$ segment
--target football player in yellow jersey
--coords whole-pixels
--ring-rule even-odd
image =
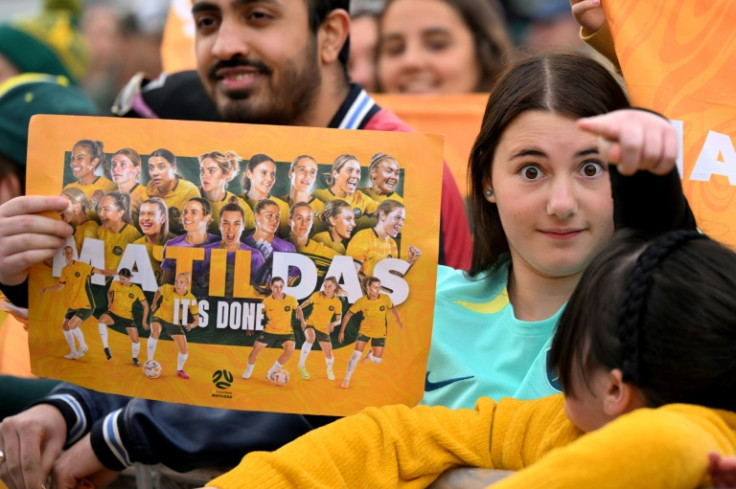
[[[349,309],[343,319],[339,336],[340,343],[344,342],[345,328],[353,315],[359,312],[363,312],[363,317],[355,344],[355,349],[349,361],[345,378],[342,384],[342,388],[348,388],[351,377],[368,341],[371,341],[371,350],[362,361],[370,360],[375,364],[379,364],[382,359],[388,327],[388,310],[392,312],[400,328],[404,328],[397,310],[393,305],[388,295],[381,293],[381,283],[379,279],[373,276],[369,276],[364,279],[364,288],[367,294],[356,301]]]
[[[326,203],[331,200],[337,199],[342,200],[348,203],[354,211],[356,221],[360,218],[374,213],[378,207],[378,203],[367,197],[362,193],[356,191],[361,179],[361,168],[360,164],[355,156],[348,154],[344,154],[337,157],[333,163],[330,173],[325,176],[325,180],[329,188],[315,191],[314,195],[319,199]]]
[[[284,281],[281,277],[272,277],[270,285],[272,293],[263,300],[263,310],[268,320],[266,327],[256,339],[249,356],[247,367],[241,378],[250,379],[258,356],[263,349],[281,343],[283,352],[267,372],[266,377],[269,381],[274,382],[272,376],[275,372],[279,371],[292,355],[295,347],[295,338],[291,323],[293,313],[296,312],[298,318],[303,323],[304,317],[296,299],[292,296],[283,293]]]
[[[281,199],[270,196],[274,186],[276,178],[276,163],[272,158],[264,154],[255,154],[247,163],[242,183],[245,201],[255,213],[257,204],[261,201],[267,199],[273,202],[279,207],[280,215],[284,216],[288,215],[289,209],[289,205]],[[288,236],[289,228],[288,221],[281,220],[277,234],[279,237],[284,238]]]
[[[369,167],[369,175],[371,182],[371,186],[358,189],[366,196],[379,203],[387,199],[392,199],[397,201],[403,203],[403,198],[395,191],[400,181],[400,169],[397,161],[391,156],[384,153],[377,153],[372,156]]]
[[[100,202],[98,212],[101,224],[98,230],[98,238],[105,242],[105,266],[112,269],[116,269],[121,259],[126,246],[140,238],[141,234],[131,222],[129,209],[130,203],[130,195],[116,190],[105,195]]]
[[[145,189],[149,196],[157,196],[162,198],[166,204],[169,214],[169,227],[171,232],[178,235],[184,232],[181,222],[181,214],[187,202],[194,197],[199,197],[199,189],[192,183],[183,179],[176,173],[177,165],[175,156],[168,149],[156,149],[148,158],[148,168],[150,179]]]
[[[208,231],[216,235],[219,231],[218,226],[221,209],[228,203],[236,203],[243,209],[244,219],[244,230],[248,232],[255,228],[255,222],[252,210],[245,201],[227,190],[228,183],[234,179],[239,170],[239,163],[242,159],[237,153],[230,151],[224,153],[213,151],[199,156],[201,186],[200,190],[201,196],[207,199],[212,207],[212,219]]]
[[[163,280],[163,272],[161,268],[161,261],[153,255],[154,246],[158,245],[163,247],[167,241],[176,237],[169,233],[167,206],[161,197],[150,197],[141,203],[139,210],[139,227],[144,235],[133,243],[145,245],[157,283],[161,284]]]
[[[119,280],[112,283],[107,293],[108,310],[98,319],[98,330],[101,337],[105,356],[109,361],[112,357],[108,342],[108,334],[107,327],[111,325],[124,326],[132,342],[132,364],[139,367],[138,355],[140,348],[139,337],[133,314],[133,305],[137,302],[141,304],[143,309],[142,324],[145,330],[149,329],[147,320],[149,312],[149,307],[142,289],[138,286],[131,283],[132,272],[126,268],[118,270]]]
[[[131,148],[121,148],[111,156],[110,171],[113,180],[118,187],[119,191],[130,195],[130,210],[131,222],[137,225],[140,204],[147,199],[148,195],[144,186],[139,183],[141,168],[141,158],[138,152]]]
[[[179,351],[177,358],[177,376],[184,379],[191,378],[183,369],[185,363],[188,357],[188,348],[184,330],[190,331],[199,324],[199,314],[197,300],[188,289],[190,282],[190,273],[180,273],[175,278],[174,285],[168,284],[162,285],[156,292],[152,303],[154,308],[151,324],[151,333],[147,343],[147,360],[153,360],[157,343],[161,333],[162,328],[166,328],[167,333],[175,343]]]
[[[303,378],[310,379],[305,363],[315,341],[318,341],[324,354],[327,367],[327,377],[330,381],[335,379],[333,371],[334,358],[332,352],[332,346],[330,335],[335,327],[340,325],[342,316],[342,303],[339,297],[345,293],[333,275],[324,280],[322,291],[315,292],[298,307],[302,312],[307,306],[312,305],[312,312],[307,320],[301,320],[301,326],[307,340],[302,344],[298,366],[299,371]]]
[[[317,270],[318,282],[317,286],[319,289],[320,283],[330,266],[333,257],[339,255],[334,249],[329,247],[323,243],[315,241],[309,238],[314,219],[313,211],[310,205],[305,202],[298,202],[291,207],[289,216],[290,222],[290,231],[289,240],[296,248],[297,252],[310,258],[315,265]]]
[[[61,196],[65,197],[69,202],[69,206],[64,210],[59,213],[62,219],[74,228],[74,238],[78,253],[81,251],[85,238],[97,238],[99,224],[94,220],[89,217],[90,205],[85,193],[80,188],[67,188],[61,191]]]
[[[94,210],[99,203],[101,198],[107,193],[116,189],[116,184],[109,179],[98,174],[99,169],[106,170],[104,163],[105,159],[102,142],[90,140],[80,140],[74,145],[71,156],[70,163],[70,167],[75,178],[77,178],[77,182],[70,183],[65,185],[64,189],[71,188],[78,188],[85,192],[85,194],[90,202],[91,217],[96,218]]]
[[[68,308],[62,323],[62,329],[66,340],[70,347],[70,353],[64,356],[68,359],[78,359],[88,350],[80,325],[93,314],[95,307],[94,299],[92,293],[90,280],[92,274],[96,273],[108,276],[115,276],[115,270],[103,270],[75,260],[75,250],[70,246],[65,246],[63,252],[67,264],[62,270],[58,283],[44,288],[40,291],[41,296],[47,292],[65,289],[65,300]],[[79,344],[78,349],[75,343],[75,339]]]
[[[332,200],[327,202],[320,218],[326,225],[328,230],[314,235],[312,239],[317,242],[322,243],[336,251],[339,255],[344,255],[346,250],[345,245],[349,239],[356,225],[355,220],[355,215],[350,205],[341,200]]]
[[[372,276],[375,265],[382,260],[390,257],[399,258],[399,250],[395,239],[401,231],[405,221],[405,210],[404,205],[392,199],[386,199],[379,205],[377,213],[378,219],[376,225],[372,228],[359,231],[351,239],[347,247],[346,254],[352,257],[361,264],[360,273],[364,276]],[[414,246],[409,246],[407,261],[411,266],[422,256],[420,250]]]
[[[291,163],[288,175],[291,183],[289,193],[280,199],[284,201],[291,207],[295,204],[301,202],[305,202],[316,212],[321,212],[324,207],[324,203],[312,195],[312,189],[316,180],[318,169],[318,165],[315,159],[308,155],[299,155]]]

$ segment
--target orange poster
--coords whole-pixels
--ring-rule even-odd
[[[416,404],[422,396],[431,329],[438,253],[439,202],[443,139],[435,135],[196,122],[36,115],[30,124],[28,194],[66,194],[71,206],[61,215],[76,231],[51,262],[33,267],[30,280],[29,339],[34,374],[62,379],[96,390],[145,398],[225,408],[344,416],[370,405]],[[368,165],[377,153],[385,153],[371,172]]]
[[[736,247],[736,154],[733,137],[736,133],[736,66],[733,62],[736,52],[736,3],[728,0],[686,0],[675,2],[660,0],[645,1],[629,0],[603,2],[615,43],[616,51],[633,104],[654,109],[671,119],[680,136],[682,145],[678,165],[683,181],[683,187],[701,229],[715,239]]]

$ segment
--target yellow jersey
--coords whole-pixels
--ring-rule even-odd
[[[380,261],[388,257],[398,258],[398,249],[395,240],[389,236],[385,239],[380,239],[373,228],[362,230],[358,232],[351,238],[346,250],[346,254],[352,257],[361,264],[361,272],[365,275],[372,275],[375,265]]]
[[[313,236],[312,241],[323,244],[327,247],[331,249],[340,255],[344,255],[346,250],[345,245],[340,241],[333,241],[333,240],[329,231],[324,231]]]
[[[321,332],[327,334],[327,326],[332,322],[334,315],[342,315],[342,304],[339,298],[336,296],[329,298],[319,292],[315,292],[309,297],[309,301],[312,305],[312,311],[306,323]]]
[[[86,238],[97,238],[99,225],[95,220],[89,219],[83,223],[76,225],[74,229],[74,238],[78,253],[81,252],[85,237]]]
[[[333,257],[339,255],[338,252],[324,244],[324,243],[309,239],[306,245],[301,247],[297,247],[297,252],[310,258],[317,268],[317,274],[319,278],[323,278],[330,266]]]
[[[268,199],[276,203],[280,211],[280,222],[277,234],[279,237],[286,238],[288,237],[290,230],[289,215],[290,209],[288,204],[282,200],[276,197],[269,196]],[[259,201],[254,199],[247,199],[246,196],[245,201],[251,209],[255,209],[255,207]]]
[[[97,204],[99,204],[103,196],[109,192],[117,190],[117,185],[109,179],[98,175],[95,180],[90,184],[84,185],[78,182],[73,182],[64,186],[63,189],[74,188],[82,190],[90,202],[90,206],[87,213],[90,218],[98,221],[98,217],[96,209]]]
[[[393,305],[388,295],[380,293],[377,299],[371,300],[366,295],[357,300],[348,310],[354,314],[359,312],[363,312],[363,320],[360,326],[359,333],[372,338],[379,338],[387,336],[387,316],[388,312],[393,306]]]
[[[185,325],[192,322],[194,318],[198,313],[198,304],[196,299],[192,293],[188,290],[182,295],[178,295],[175,291],[174,285],[168,284],[164,284],[159,289],[161,299],[158,307],[154,314],[154,318],[158,318],[169,323],[175,324],[174,317],[175,308],[184,306],[182,300],[189,300],[188,309],[190,313],[185,323],[182,312],[178,313],[178,324]]]
[[[68,309],[91,309],[95,308],[95,303],[91,288],[91,276],[93,272],[93,267],[85,262],[75,261],[73,263],[62,268],[61,275],[59,281],[64,284],[65,293],[65,297]]]
[[[263,301],[263,310],[268,320],[266,327],[263,332],[275,334],[288,334],[293,332],[291,321],[293,313],[299,305],[295,297],[286,294],[280,299],[276,299],[272,296],[266,297]]]
[[[105,242],[105,268],[110,269],[116,269],[119,263],[126,246],[140,238],[142,235],[135,227],[129,224],[125,224],[119,232],[115,232],[103,227],[98,227],[98,238]]]
[[[156,281],[159,285],[162,281],[162,277],[163,275],[161,267],[161,260],[157,260],[154,256],[153,251],[155,244],[152,244],[147,241],[146,236],[143,236],[133,242],[133,244],[140,244],[145,245],[150,261],[151,266],[153,270]],[[162,242],[157,245],[163,246],[167,240],[175,238],[175,236],[170,234]]]
[[[351,195],[346,197],[338,197],[329,189],[321,189],[314,192],[314,196],[323,202],[326,203],[331,200],[341,200],[347,202],[353,209],[355,213],[356,222],[361,217],[368,214],[372,214],[378,209],[378,203],[359,191],[355,192]]]
[[[130,210],[131,218],[136,227],[138,226],[138,220],[139,210],[141,203],[149,198],[146,188],[142,184],[137,184],[129,191],[130,199]]]
[[[146,187],[146,191],[150,197],[156,196],[161,197],[165,202],[168,208],[170,232],[174,234],[182,234],[184,231],[181,222],[181,214],[186,204],[191,198],[200,196],[198,188],[192,183],[177,177],[177,182],[169,193],[165,195],[161,194],[150,181]]]
[[[135,284],[124,286],[120,281],[113,281],[108,291],[112,293],[112,300],[108,307],[109,312],[126,319],[133,319],[132,308],[134,303],[138,301],[142,303],[146,301],[144,294],[140,287]]]
[[[380,195],[374,192],[369,186],[365,188],[360,188],[359,191],[366,195],[369,198],[380,204],[382,202],[385,200],[390,199],[394,200],[400,203],[404,203],[403,197],[395,192],[385,195]]]

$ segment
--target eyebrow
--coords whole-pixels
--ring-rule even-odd
[[[547,155],[542,151],[534,149],[523,149],[511,155],[510,160],[526,157],[526,156],[547,157]],[[599,154],[598,147],[590,147],[577,152],[573,155],[577,158],[586,156],[591,155],[595,155]]]

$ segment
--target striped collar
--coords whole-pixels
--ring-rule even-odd
[[[350,83],[350,92],[328,125],[329,128],[352,129],[362,129],[381,108],[375,102],[358,84]]]

